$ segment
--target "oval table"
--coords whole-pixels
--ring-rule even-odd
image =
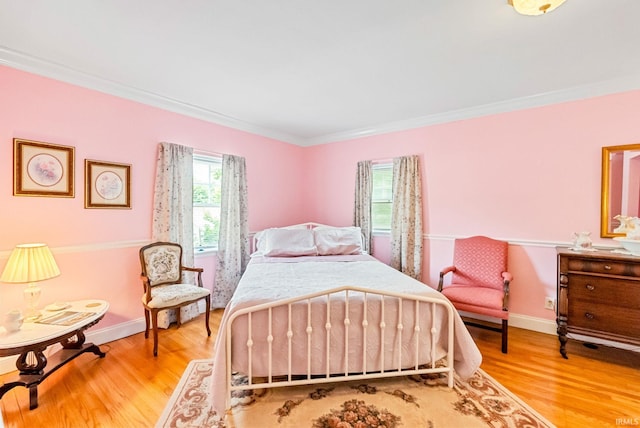
[[[0,356],[20,355],[15,363],[19,372],[15,379],[7,381],[0,387],[0,399],[11,389],[18,386],[23,386],[29,389],[30,409],[35,409],[38,405],[37,386],[56,370],[83,353],[90,352],[102,358],[106,355],[98,346],[92,343],[85,343],[84,331],[97,323],[103,318],[109,307],[108,301],[91,299],[50,305],[45,308],[37,320],[23,324],[19,331],[7,332],[4,327],[0,327]],[[44,353],[46,348],[57,343],[62,344],[62,349],[47,358]]]

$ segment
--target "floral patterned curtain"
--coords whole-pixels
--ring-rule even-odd
[[[224,308],[230,300],[247,265],[249,258],[248,206],[245,158],[229,155],[224,155],[222,165],[222,178],[221,213],[215,281],[212,296],[212,308]]]
[[[365,250],[370,254],[372,253],[372,224],[371,211],[373,186],[372,173],[372,161],[362,161],[357,164],[355,191],[354,225],[360,227],[362,232],[364,241],[363,244]]]
[[[152,235],[152,240],[179,243],[183,248],[182,262],[183,266],[194,266],[193,233],[193,148],[170,143],[163,142],[159,144],[154,194],[154,205]],[[204,304],[201,308],[195,303],[186,307],[181,308],[181,321],[184,322],[195,317],[204,310]],[[158,315],[158,327],[167,328],[171,322],[176,320],[175,310],[161,311]],[[184,282],[194,283],[193,274],[183,277]]]
[[[423,250],[422,203],[421,177],[419,163],[419,157],[414,155],[397,158],[393,158],[393,198],[391,228],[391,266],[416,279],[421,280],[422,254]]]

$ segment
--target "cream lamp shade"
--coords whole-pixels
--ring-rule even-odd
[[[61,275],[53,255],[47,245],[42,243],[36,243],[34,244],[21,244],[16,246],[12,252],[3,271],[0,281],[10,283],[26,283],[30,284],[24,290],[25,299],[28,305],[27,320],[36,318],[40,315],[36,308],[38,303],[41,292],[39,287],[33,283],[52,278]]]
[[[552,11],[562,4],[566,0],[508,0],[509,4],[511,4],[518,13],[525,15],[541,15],[546,13]]]
[[[12,252],[1,276],[0,281],[11,283],[27,283],[40,281],[52,278],[61,274],[51,252],[47,245],[42,243],[36,243],[34,244],[21,244],[16,246]]]

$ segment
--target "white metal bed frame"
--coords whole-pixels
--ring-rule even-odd
[[[448,388],[454,387],[454,308],[448,301],[440,298],[375,290],[352,286],[345,286],[324,291],[262,304],[238,310],[231,315],[226,325],[226,377],[228,388],[226,409],[230,408],[232,391],[300,385],[304,385],[430,373],[446,373],[448,380]],[[311,373],[312,327],[311,323],[312,299],[326,298],[325,351],[326,359],[323,363],[327,371],[321,375]],[[307,373],[293,373],[291,365],[293,336],[292,325],[292,307],[296,304],[307,304],[307,356]],[[246,350],[248,354],[248,363],[247,384],[232,385],[232,336],[233,322],[242,316],[248,316]],[[393,344],[398,360],[393,370],[386,370],[384,361],[385,349],[384,332],[386,327],[400,330],[411,327],[418,334],[414,334],[415,354],[411,367],[402,367],[402,344],[399,339]],[[268,311],[268,334],[266,338],[268,350],[268,376],[254,379],[252,368],[254,337],[252,331],[251,318],[253,314],[260,311]],[[286,341],[288,348],[288,366],[287,373],[273,373],[273,313],[276,308],[285,308],[288,315]],[[372,297],[381,302],[382,320],[376,328],[380,331],[380,348],[377,350],[382,359],[379,367],[372,368],[368,372],[367,359],[369,354],[366,329],[371,327],[367,319],[367,303]],[[329,337],[331,333],[330,302],[334,302],[337,297],[345,304],[345,319],[335,321],[344,324],[344,354],[336,355],[331,353]],[[442,367],[436,367],[436,355],[437,339],[441,333],[436,326],[436,309],[438,305],[445,308],[446,322],[441,323],[441,327],[447,326],[446,365]],[[331,373],[330,366],[337,361],[348,361],[350,346],[354,346],[362,350],[362,373],[349,373],[346,363],[344,373]],[[349,317],[349,294],[361,293],[363,297],[363,320],[359,323],[352,323]],[[418,360],[421,340],[421,324],[430,326],[429,364],[424,364]],[[386,299],[396,299],[398,304],[399,320],[395,326],[387,326],[384,317],[385,303]],[[414,326],[402,325],[402,309],[404,301],[408,301],[415,305]],[[361,328],[362,343],[350,344],[348,331],[352,328]],[[419,312],[422,303],[428,303],[432,310]]]

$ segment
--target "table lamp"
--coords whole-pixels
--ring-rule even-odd
[[[16,246],[12,252],[3,271],[0,281],[11,283],[29,283],[24,291],[24,296],[27,303],[27,311],[24,322],[34,321],[39,318],[40,314],[37,308],[41,292],[40,287],[35,283],[58,276],[60,272],[53,256],[47,245],[42,243],[35,243],[33,244],[21,244]]]

